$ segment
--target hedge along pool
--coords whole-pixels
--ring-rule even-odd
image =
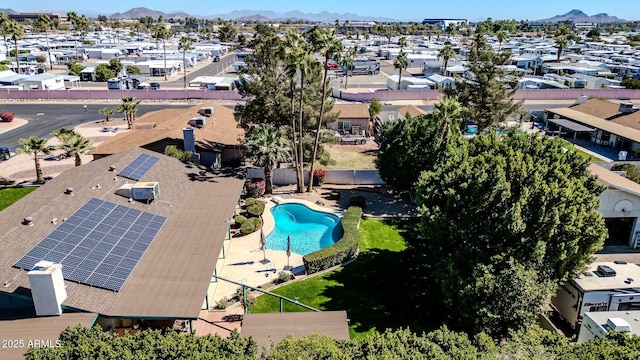
[[[287,237],[290,236],[291,240],[291,251],[302,256],[324,248],[333,244],[342,238],[343,232],[339,217],[329,213],[313,210],[303,204],[291,203],[275,205],[270,209],[275,221],[275,227],[267,236],[267,248],[280,251],[286,251],[287,247]]]

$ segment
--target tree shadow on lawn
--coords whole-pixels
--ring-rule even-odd
[[[336,281],[344,286],[337,287],[327,287],[322,295],[332,299],[322,305],[326,310],[346,310],[355,332],[365,333],[374,327],[379,333],[388,328],[394,329],[409,328],[415,332],[429,331],[438,328],[446,318],[443,309],[440,292],[428,275],[424,273],[424,266],[419,263],[420,259],[410,248],[400,252],[376,249],[372,249],[360,254],[356,261],[347,266],[341,271],[328,274],[325,279]],[[401,230],[402,236],[410,236],[410,230]]]

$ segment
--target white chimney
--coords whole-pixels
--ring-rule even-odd
[[[190,151],[194,153],[195,153],[195,133],[193,128],[183,128],[184,150],[186,151]]]
[[[67,296],[62,271],[62,265],[46,261],[41,261],[36,263],[33,269],[28,272],[33,301],[37,316],[62,315],[62,310],[61,305]]]

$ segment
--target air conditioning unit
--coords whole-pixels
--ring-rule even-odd
[[[188,124],[192,126],[200,128],[205,126],[206,125],[206,121],[205,117],[197,117],[189,120]]]
[[[159,194],[159,182],[137,182],[131,189],[131,197],[135,200],[152,200],[156,198]]]
[[[635,108],[632,103],[620,103],[619,108],[619,112],[622,113],[632,113],[638,110],[638,108]]]
[[[629,332],[631,331],[631,327],[628,322],[621,318],[609,318],[607,321],[607,326],[611,329],[615,331],[624,331]]]

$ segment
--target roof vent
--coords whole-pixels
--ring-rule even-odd
[[[112,165],[110,166],[109,167],[109,171],[113,171],[111,172],[115,171],[116,167],[117,166]]]
[[[596,272],[602,276],[605,277],[614,277],[617,275],[616,274],[615,270],[610,267],[606,265],[599,265],[597,268]]]
[[[624,319],[620,318],[611,318],[607,319],[607,326],[611,329],[617,331],[631,331],[631,327],[630,326]]]
[[[66,187],[65,194],[70,195],[74,195],[73,192],[74,192],[74,188],[72,187],[68,187],[67,189]]]
[[[624,103],[620,103],[619,108],[619,112],[622,113],[632,113],[638,110],[638,108],[635,108],[632,103],[622,102]]]
[[[620,265],[626,265],[627,263],[626,261],[620,260],[615,260],[614,263]]]
[[[28,226],[33,226],[33,218],[30,216],[24,218],[22,224]]]

